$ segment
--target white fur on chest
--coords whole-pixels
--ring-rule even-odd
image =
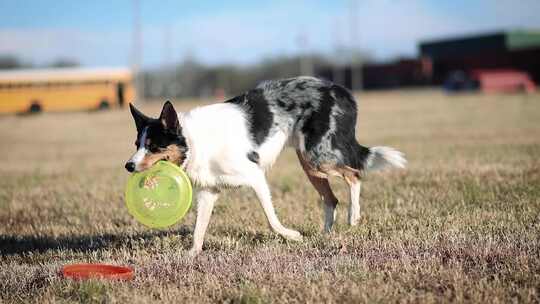
[[[252,170],[257,165],[247,159],[247,154],[254,149],[250,139],[245,119],[241,110],[234,105],[228,104],[215,104],[208,106],[197,108],[180,116],[183,133],[187,140],[189,151],[186,168],[187,173],[196,185],[207,187],[226,185],[234,186],[243,184],[242,179],[246,171]]]

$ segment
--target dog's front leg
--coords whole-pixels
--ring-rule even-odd
[[[301,241],[302,237],[300,233],[295,230],[289,229],[283,226],[277,217],[274,208],[271,197],[271,194],[266,180],[263,171],[256,171],[250,176],[251,186],[254,190],[262,206],[267,218],[269,224],[272,230],[273,230],[284,237],[296,241]]]
[[[194,230],[193,239],[193,245],[189,253],[190,256],[195,256],[202,251],[203,242],[205,233],[210,219],[214,204],[218,197],[219,191],[216,189],[205,189],[198,190],[197,197],[197,215],[196,222]]]

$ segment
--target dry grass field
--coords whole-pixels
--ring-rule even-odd
[[[396,91],[363,94],[359,99],[358,137],[364,145],[389,145],[405,152],[409,161],[408,170],[374,173],[365,179],[361,196],[362,216],[359,226],[351,228],[346,225],[347,189],[339,179],[333,182],[340,200],[336,230],[328,235],[322,234],[322,208],[315,191],[309,184],[292,151],[286,150],[269,173],[276,209],[283,223],[301,231],[305,237],[302,243],[286,241],[269,230],[262,210],[252,192],[246,189],[229,190],[218,200],[208,232],[203,254],[191,260],[185,256],[191,242],[195,213],[192,209],[186,219],[170,229],[161,231],[146,229],[130,217],[123,203],[123,191],[128,175],[122,166],[134,150],[135,130],[128,111],[51,114],[24,117],[0,116],[0,302],[194,303],[217,302],[235,303],[304,302],[413,302],[430,303],[453,302],[499,303],[540,301],[540,95],[471,95],[447,96],[437,91]],[[61,278],[57,273],[62,265],[77,262],[101,262],[133,266],[137,275],[131,282],[89,281],[76,282]],[[143,110],[157,115],[161,105],[149,103]],[[176,102],[177,108],[184,110],[196,104]]]

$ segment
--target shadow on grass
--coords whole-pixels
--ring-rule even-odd
[[[146,242],[156,238],[172,236],[186,237],[192,233],[187,227],[183,226],[176,230],[158,231],[151,231],[132,234],[123,233],[115,234],[89,235],[56,237],[46,236],[33,236],[27,235],[23,236],[7,235],[0,235],[0,256],[5,256],[26,253],[42,253],[51,250],[74,250],[86,252],[94,251],[104,248],[111,248],[124,246],[131,247],[142,241]]]

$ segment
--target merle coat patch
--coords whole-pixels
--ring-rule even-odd
[[[355,137],[355,133],[357,110],[356,102],[348,90],[340,86],[327,81],[311,77],[298,77],[280,80],[265,81],[254,89],[227,101],[241,107],[245,114],[246,120],[249,125],[249,132],[256,146],[260,146],[280,130],[292,139],[296,149],[304,152],[308,160],[316,167],[323,164],[344,165],[361,170],[364,162],[369,153],[369,149],[358,144]]]

